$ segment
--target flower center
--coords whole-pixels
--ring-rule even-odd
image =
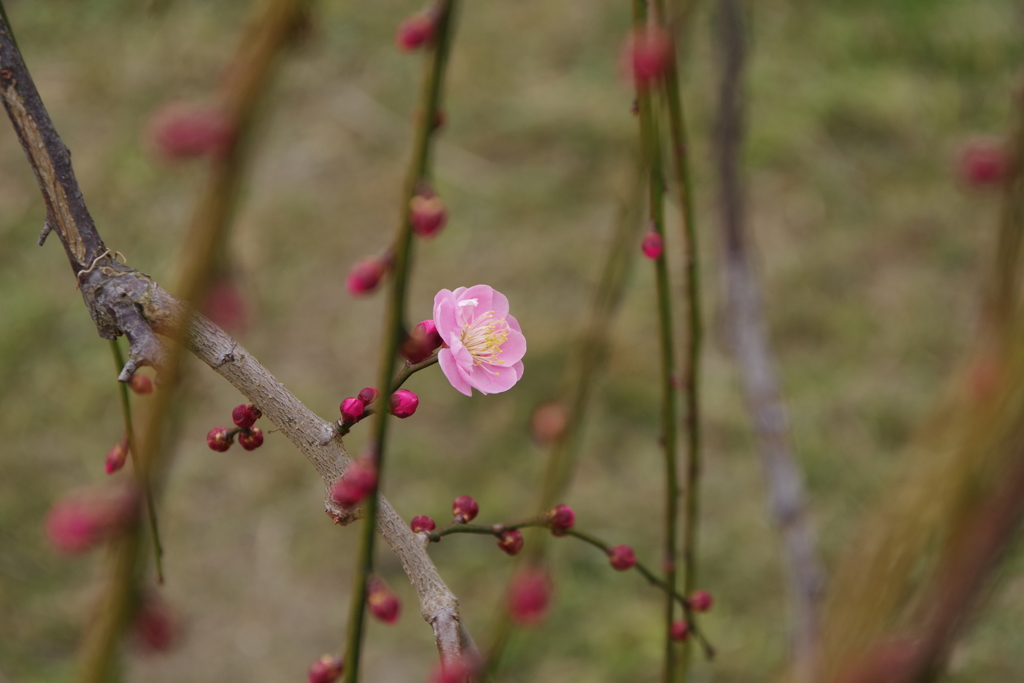
[[[475,364],[503,365],[504,361],[497,358],[501,351],[501,346],[509,337],[509,327],[505,319],[495,319],[493,311],[488,311],[463,327],[461,341],[472,356]]]

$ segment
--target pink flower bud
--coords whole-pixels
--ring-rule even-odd
[[[400,349],[403,356],[411,363],[415,364],[427,359],[438,348],[442,345],[442,340],[433,320],[426,320],[417,324]]]
[[[670,630],[670,636],[672,640],[679,641],[683,641],[687,640],[690,632],[689,624],[682,620],[677,620],[672,623]]]
[[[377,480],[377,472],[374,463],[366,458],[361,458],[352,462],[342,478],[331,487],[331,499],[343,508],[349,508],[353,507],[367,497],[374,490]]]
[[[226,427],[216,427],[207,434],[207,444],[210,449],[219,452],[224,452],[228,450],[233,443],[234,437]]]
[[[567,530],[573,527],[575,520],[575,515],[573,510],[567,505],[558,505],[549,513],[550,517],[550,523],[553,535],[558,536],[563,536]]]
[[[430,683],[473,683],[476,679],[477,668],[468,659],[461,657],[450,659],[436,664],[430,678]]]
[[[411,522],[411,527],[412,531],[417,533],[424,532],[428,532],[432,531],[436,528],[436,524],[434,520],[428,516],[420,515],[413,518]]]
[[[308,672],[307,683],[334,683],[344,671],[344,664],[341,659],[330,655],[324,655],[312,664]]]
[[[123,494],[114,498],[101,499],[94,497],[72,498],[61,500],[54,504],[47,516],[46,529],[48,540],[58,551],[69,554],[78,554],[86,551],[108,538],[117,530],[129,523],[134,517],[136,510],[136,497],[130,494]]]
[[[446,224],[447,214],[444,203],[436,194],[417,194],[410,201],[410,219],[414,232],[418,235],[425,238],[433,237],[441,231]]]
[[[632,548],[627,545],[619,545],[612,548],[608,553],[611,565],[615,569],[619,571],[625,571],[636,565],[636,557]]]
[[[246,450],[250,451],[254,450],[262,445],[264,441],[264,435],[261,429],[254,427],[243,430],[238,437],[239,444]]]
[[[655,260],[659,258],[663,252],[663,238],[655,231],[651,230],[645,236],[642,242],[641,247],[644,254],[648,259]]]
[[[214,108],[206,108],[184,103],[172,103],[157,111],[151,119],[148,128],[148,136],[157,153],[164,159],[172,162],[202,156],[218,158],[223,157],[231,147],[234,141],[235,133],[233,125],[224,112]]]
[[[129,382],[129,386],[133,392],[139,395],[144,395],[151,394],[154,388],[152,380],[148,377],[139,373],[134,373]]]
[[[531,434],[537,444],[543,446],[549,445],[561,437],[568,423],[568,414],[563,405],[557,401],[550,401],[537,406],[531,417]]]
[[[340,407],[343,423],[355,423],[362,417],[365,411],[365,404],[358,398],[345,398]]]
[[[626,71],[631,72],[635,81],[639,85],[645,85],[649,84],[662,76],[670,65],[672,57],[672,39],[666,30],[660,27],[648,27],[634,32],[628,41],[622,55],[622,61]]]
[[[552,594],[552,586],[549,578],[543,570],[529,568],[522,571],[513,578],[508,595],[507,604],[511,618],[518,624],[526,626],[535,626],[542,621],[550,602]]]
[[[155,653],[161,653],[170,651],[180,639],[180,627],[178,621],[166,603],[156,596],[151,594],[144,597],[136,612],[132,626],[132,633],[135,643],[143,650]]]
[[[127,435],[107,453],[105,461],[105,470],[107,474],[111,474],[121,469],[125,464],[129,451],[129,447]]]
[[[974,186],[988,186],[997,184],[1003,181],[1009,169],[1009,158],[1004,144],[991,140],[978,139],[971,142],[964,148],[960,162],[960,173],[965,182]]]
[[[374,257],[368,257],[357,262],[349,272],[346,278],[346,287],[349,293],[355,295],[360,295],[368,293],[374,290],[387,270],[387,266],[381,259]]]
[[[506,553],[511,556],[515,556],[523,549],[524,543],[524,539],[522,534],[518,529],[503,531],[498,539],[498,546]]]
[[[372,404],[376,399],[380,393],[375,388],[369,387],[364,387],[359,393],[357,397],[365,406]]]
[[[400,602],[383,581],[376,577],[372,577],[368,580],[367,591],[367,603],[372,614],[378,619],[387,624],[395,623],[400,615]]]
[[[435,18],[431,13],[421,12],[407,18],[399,25],[396,35],[396,44],[400,50],[407,52],[415,50],[433,39],[435,28]]]
[[[696,612],[704,612],[709,610],[713,604],[713,598],[710,593],[704,590],[696,590],[689,596],[689,601],[691,609]]]
[[[252,426],[262,415],[261,411],[251,404],[243,404],[234,408],[232,412],[232,419],[236,426],[244,429]]]
[[[473,520],[477,515],[479,511],[479,505],[472,497],[464,495],[455,499],[453,503],[453,512],[454,518],[457,523],[467,523]]]
[[[414,414],[418,406],[419,399],[416,394],[411,391],[403,389],[400,389],[390,396],[391,414],[399,418],[406,418]]]

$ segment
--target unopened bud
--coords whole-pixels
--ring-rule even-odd
[[[372,577],[368,580],[367,591],[367,603],[372,614],[378,619],[387,624],[395,623],[400,615],[400,602],[383,581],[376,577]]]
[[[340,676],[344,669],[344,663],[340,658],[329,655],[324,655],[312,664],[308,672],[307,683],[334,683]]]
[[[430,683],[473,683],[476,679],[477,667],[473,665],[471,661],[463,657],[457,657],[453,658],[447,658],[443,661],[436,664],[430,679]]]
[[[387,266],[381,259],[374,257],[369,257],[359,261],[353,265],[346,278],[346,287],[349,293],[355,295],[361,295],[371,292],[376,288],[386,271]]]
[[[646,85],[661,77],[669,67],[672,57],[672,39],[666,30],[660,27],[649,27],[634,32],[627,44],[624,54],[623,60],[632,73],[637,84]]]
[[[565,532],[573,527],[575,520],[575,515],[573,510],[567,505],[558,505],[549,513],[550,517],[550,523],[553,535],[558,536],[564,536]]]
[[[414,231],[417,235],[427,238],[432,237],[439,233],[446,224],[447,216],[446,208],[442,200],[432,192],[428,194],[417,194],[410,201],[410,220]]]
[[[340,407],[343,423],[355,423],[362,417],[365,411],[365,404],[358,398],[345,398]]]
[[[69,554],[78,554],[86,551],[103,541],[132,520],[136,511],[136,498],[130,494],[123,494],[117,497],[101,499],[94,497],[71,498],[62,500],[54,504],[47,516],[46,529],[48,540],[58,551]]]
[[[330,492],[332,500],[345,509],[353,507],[367,497],[376,488],[377,478],[377,472],[374,463],[366,458],[361,458],[352,462],[342,478],[333,485]]]
[[[424,320],[416,325],[412,332],[402,345],[400,350],[402,355],[411,363],[415,364],[427,359],[436,349],[442,345],[442,340],[433,320]]]
[[[479,511],[479,505],[472,497],[464,495],[455,499],[453,503],[453,514],[456,523],[467,523],[473,520],[477,515]]]
[[[1009,169],[1009,156],[1003,143],[991,140],[976,140],[969,143],[963,150],[960,162],[960,174],[968,184],[979,187],[995,185],[1003,181]]]
[[[129,445],[127,436],[126,436],[107,453],[105,461],[105,470],[107,474],[111,474],[121,469],[125,464],[129,451]]]
[[[416,394],[411,391],[403,389],[400,389],[390,396],[391,414],[399,418],[406,418],[414,414],[418,406],[419,399]]]
[[[690,595],[689,600],[690,608],[696,612],[704,612],[709,610],[712,606],[714,601],[710,593],[704,590],[696,590]]]
[[[400,50],[408,52],[414,50],[431,41],[434,35],[436,21],[432,13],[420,12],[407,18],[399,25],[396,35],[396,44]]]
[[[242,404],[234,408],[232,412],[232,419],[236,426],[244,429],[252,426],[262,415],[261,411],[251,404]]]
[[[144,650],[155,653],[162,653],[171,650],[180,638],[180,628],[177,620],[167,604],[161,598],[151,594],[144,597],[136,613],[132,626],[132,634],[136,643]]]
[[[152,380],[148,377],[139,373],[134,373],[129,382],[129,386],[133,392],[139,395],[144,395],[151,394],[154,388]]]
[[[238,437],[239,444],[246,450],[250,451],[254,450],[262,445],[264,441],[264,435],[261,429],[254,427],[243,430]]]
[[[428,516],[422,515],[414,517],[411,522],[411,530],[416,533],[433,531],[436,527],[436,524],[434,520]]]
[[[524,543],[524,539],[522,534],[518,529],[503,531],[498,539],[498,546],[506,553],[511,556],[515,556],[523,549]]]
[[[663,239],[661,235],[652,229],[647,233],[642,241],[641,246],[643,253],[648,259],[655,260],[659,258],[663,252]]]
[[[632,548],[627,545],[619,545],[612,548],[608,553],[611,566],[618,571],[624,571],[632,568],[636,563],[636,557]]]
[[[561,437],[568,423],[568,413],[561,403],[557,401],[550,401],[537,406],[531,417],[531,434],[538,445],[545,446],[555,441]]]
[[[550,602],[552,593],[552,587],[550,579],[543,570],[529,568],[520,572],[512,579],[507,600],[507,604],[511,618],[518,624],[528,626],[535,626],[542,621]]]
[[[234,437],[226,427],[216,427],[207,434],[207,444],[210,449],[219,452],[224,452],[228,450],[232,444]]]
[[[148,128],[148,135],[155,150],[166,161],[177,161],[201,156],[222,157],[227,153],[234,141],[234,127],[224,112],[214,108],[207,108],[185,103],[172,103],[157,111],[151,119]]]
[[[359,393],[357,397],[366,407],[375,401],[379,394],[379,393],[374,387],[364,387]]]
[[[688,639],[690,630],[689,625],[686,621],[681,620],[677,620],[672,623],[670,630],[670,636],[672,640],[679,641],[684,641]]]

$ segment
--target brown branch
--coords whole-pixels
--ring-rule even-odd
[[[806,513],[802,477],[790,442],[788,420],[780,392],[768,340],[758,285],[750,265],[745,235],[744,196],[740,178],[739,163],[743,141],[743,103],[741,83],[745,59],[742,13],[739,0],[718,0],[718,21],[724,68],[720,85],[717,139],[722,223],[727,289],[726,311],[730,327],[729,332],[755,434],[769,493],[771,512],[780,533],[787,572],[794,623],[792,646],[798,680],[813,681],[815,654],[819,637],[819,601],[822,589],[822,573],[816,558],[815,537]]]
[[[143,365],[162,366],[166,353],[156,334],[174,338],[235,386],[310,460],[328,488],[344,474],[350,460],[331,423],[318,417],[296,398],[225,332],[152,281],[149,277],[115,261],[107,252],[85,205],[71,167],[70,154],[58,136],[12,38],[10,30],[0,16],[0,95],[39,182],[47,207],[47,220],[60,238],[76,276],[95,262],[96,267],[81,279],[81,292],[101,337],[111,339],[124,334],[129,338],[130,352],[124,375]],[[381,496],[377,528],[398,557],[418,594],[422,616],[433,628],[439,651],[443,657],[461,655],[472,642],[460,623],[457,600],[444,583],[428,555],[421,539],[409,529],[395,510]],[[336,508],[327,495],[325,507],[338,523],[346,524],[357,516]]]

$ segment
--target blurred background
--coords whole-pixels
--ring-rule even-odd
[[[750,14],[749,139],[745,157],[752,229],[772,336],[825,565],[830,568],[878,494],[900,472],[902,447],[945,383],[976,326],[982,272],[992,247],[1000,194],[965,179],[964,150],[1006,134],[1024,50],[1024,11],[1013,0],[761,0]],[[409,380],[422,402],[416,415],[395,425],[385,492],[405,519],[423,513],[445,521],[452,498],[466,493],[480,501],[482,524],[530,515],[546,453],[529,438],[533,407],[555,396],[613,233],[618,206],[630,194],[637,143],[631,88],[619,75],[618,56],[631,16],[627,0],[465,2],[454,45],[434,184],[451,211],[442,235],[418,244],[409,304],[413,321],[429,317],[435,291],[485,282],[507,295],[529,341],[524,380],[506,394],[466,399],[435,368]],[[314,2],[310,32],[282,63],[264,108],[231,247],[231,264],[246,307],[239,341],[314,411],[336,420],[340,401],[374,381],[383,297],[350,297],[343,280],[354,261],[385,248],[396,226],[423,58],[395,50],[395,26],[421,5],[407,1],[352,2]],[[45,542],[44,517],[55,500],[105,480],[103,457],[124,433],[110,349],[96,334],[56,238],[37,248],[45,206],[7,119],[0,123],[0,614],[0,681],[63,681],[71,678],[77,644],[105,566],[103,553],[62,557]],[[180,619],[183,635],[173,652],[149,656],[128,647],[129,681],[301,681],[311,661],[343,643],[356,532],[334,527],[322,512],[322,483],[303,457],[278,433],[257,451],[211,452],[203,440],[210,427],[226,424],[241,395],[204,367],[196,367],[161,509],[168,581],[161,592]],[[79,181],[105,243],[159,282],[167,283],[204,173],[203,163],[168,165],[154,156],[146,122],[169,101],[210,102],[249,12],[249,1],[7,0],[5,5],[34,80],[73,158]],[[702,623],[720,652],[715,663],[697,662],[693,681],[768,681],[785,661],[787,617],[776,537],[766,518],[762,480],[733,366],[717,342],[717,220],[711,142],[718,69],[708,7],[700,7],[690,33],[683,92],[690,120],[709,342],[703,365],[706,451],[700,572],[717,605]],[[652,266],[640,257],[640,245],[589,414],[575,477],[564,501],[576,509],[577,525],[658,564],[661,510],[656,317]],[[552,544],[556,598],[544,624],[513,638],[504,681],[654,681],[660,673],[662,597],[634,573],[618,574],[590,547],[566,539]],[[1010,556],[988,607],[951,655],[948,681],[1024,679],[1024,557]],[[513,563],[486,537],[461,536],[430,548],[475,638],[484,645]],[[402,599],[404,615],[395,627],[370,623],[364,681],[424,681],[437,653],[395,556],[381,549],[381,571]],[[677,211],[667,246],[674,257],[680,250]],[[346,446],[358,453],[366,429],[356,427]]]

